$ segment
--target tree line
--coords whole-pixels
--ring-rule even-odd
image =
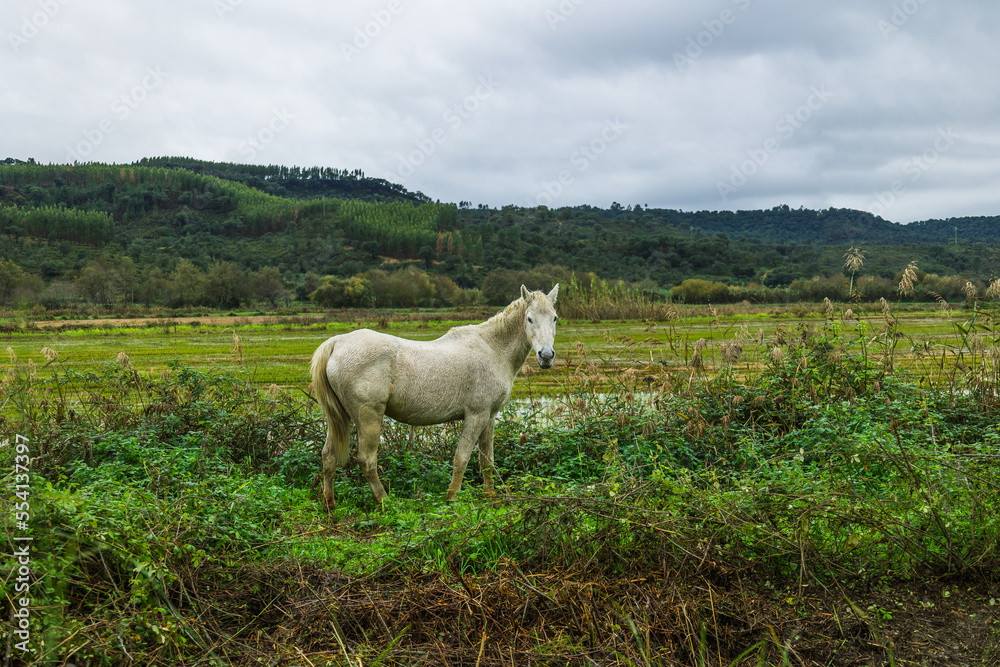
[[[157,158],[130,165],[98,164],[46,165],[9,159],[0,164],[0,254],[9,264],[4,303],[57,303],[103,257],[136,267],[129,302],[168,304],[221,304],[268,298],[215,288],[173,293],[165,285],[195,270],[221,286],[224,275],[239,275],[246,286],[265,269],[271,269],[288,295],[306,301],[325,283],[325,303],[364,301],[395,290],[369,287],[407,267],[424,272],[429,281],[416,298],[381,297],[383,303],[505,302],[494,288],[501,276],[537,274],[537,267],[558,266],[569,272],[637,286],[648,294],[690,302],[769,301],[832,298],[888,298],[900,281],[901,268],[915,261],[920,273],[916,291],[906,298],[959,300],[968,283],[984,291],[1000,272],[1000,233],[990,238],[992,219],[950,220],[952,240],[943,244],[924,241],[943,229],[941,220],[901,227],[859,211],[776,208],[767,211],[683,212],[636,205],[492,208],[467,202],[447,204],[411,197],[387,198],[291,197],[268,190],[273,182],[348,182],[377,187],[359,171],[209,163],[181,158]],[[881,243],[865,243],[867,257],[863,273],[850,281],[843,266],[844,248],[872,238]],[[123,303],[123,292],[96,289],[83,281],[74,298],[90,302]]]
[[[346,198],[370,201],[389,201],[398,200],[419,203],[430,203],[431,199],[419,192],[411,192],[401,185],[382,179],[367,177],[361,169],[341,169],[317,166],[305,167],[278,165],[260,165],[214,162],[183,157],[160,157],[139,159],[134,165],[178,169],[214,176],[227,180],[239,182],[274,195],[295,198]]]
[[[310,303],[321,308],[400,308],[505,305],[518,296],[522,284],[545,290],[557,283],[565,287],[560,300],[584,300],[599,295],[604,300],[620,303],[638,300],[694,304],[819,302],[823,300],[873,302],[881,300],[973,306],[978,303],[1000,301],[1000,278],[987,282],[956,276],[940,276],[919,270],[911,263],[895,281],[877,276],[840,273],[793,281],[788,287],[768,287],[754,282],[736,285],[691,278],[667,290],[651,281],[631,282],[601,279],[597,274],[550,264],[517,270],[498,268],[486,274],[481,287],[463,287],[447,276],[425,269],[418,263],[403,263],[391,268],[372,269],[344,277],[307,272],[299,283],[288,282],[274,266],[247,271],[230,261],[216,261],[203,269],[183,257],[169,270],[141,265],[122,253],[104,253],[87,263],[72,280],[58,279],[46,282],[38,275],[27,273],[9,259],[0,259],[0,305],[24,309],[69,310],[89,304],[110,307],[136,306],[177,308],[204,307],[225,309],[263,304],[275,307],[296,301]]]

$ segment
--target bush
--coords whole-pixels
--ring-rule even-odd
[[[878,276],[860,276],[855,283],[855,289],[861,301],[868,302],[875,302],[882,298],[889,300],[895,298],[897,294],[896,286],[889,279]]]
[[[797,279],[793,281],[789,287],[790,292],[799,300],[817,302],[827,298],[833,301],[843,301],[847,299],[850,286],[849,279],[841,273],[830,277],[817,276],[807,280]]]
[[[673,300],[683,303],[701,304],[710,303],[726,303],[729,299],[729,289],[724,283],[697,279],[687,279],[671,290],[671,296]]]
[[[531,290],[540,290],[548,293],[557,282],[565,288],[574,279],[583,284],[590,284],[593,274],[575,273],[561,266],[551,265],[540,265],[529,271],[521,271],[505,269],[495,269],[488,274],[483,283],[482,292],[489,304],[496,306],[506,306],[520,295],[520,286],[524,285]]]
[[[373,286],[371,282],[359,276],[344,279],[340,279],[333,276],[326,276],[309,296],[310,300],[319,305],[326,308],[348,308],[367,307],[374,304],[376,298]]]

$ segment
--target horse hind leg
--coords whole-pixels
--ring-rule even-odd
[[[323,469],[323,493],[328,512],[332,514],[336,507],[333,485],[334,475],[338,466],[342,466],[349,462],[349,434],[345,424],[332,422],[328,422],[327,438],[321,454]]]
[[[356,457],[358,463],[373,492],[376,500],[380,505],[387,495],[379,478],[377,470],[377,455],[383,418],[382,412],[373,410],[366,410],[356,421],[358,429],[358,451]]]

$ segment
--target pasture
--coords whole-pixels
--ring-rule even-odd
[[[410,429],[387,422],[378,461],[388,497],[380,509],[356,466],[337,471],[338,522],[327,516],[318,482],[325,425],[307,392],[309,357],[325,338],[363,325],[416,340],[435,338],[454,325],[453,314],[354,313],[348,321],[303,316],[87,323],[86,328],[37,325],[9,331],[2,391],[4,489],[30,505],[25,522],[4,508],[8,550],[0,565],[10,612],[17,610],[15,537],[31,537],[29,652],[18,652],[15,626],[0,631],[14,664],[329,664],[604,665],[993,664],[999,659],[1000,459],[1000,358],[994,313],[975,310],[899,312],[821,304],[780,310],[739,306],[679,308],[672,318],[656,321],[560,320],[553,369],[525,368],[496,427],[497,495],[484,498],[477,469],[470,464],[457,502],[445,502],[459,425]],[[20,441],[30,454],[27,473],[15,469]]]
[[[843,338],[870,339],[873,352],[887,355],[917,376],[936,382],[947,379],[934,371],[951,365],[946,359],[967,356],[971,351],[965,343],[982,344],[992,331],[992,314],[960,310],[912,310],[889,314],[889,324],[877,304],[867,311],[854,305],[850,319],[844,319],[845,306],[839,306],[833,318],[826,318],[823,304],[798,304],[794,308],[742,306],[679,306],[677,319],[662,321],[611,320],[594,322],[562,319],[559,326],[556,367],[540,375],[529,368],[517,378],[513,398],[571,392],[570,379],[581,360],[607,372],[594,378],[608,389],[617,385],[612,373],[621,366],[658,365],[669,369],[688,366],[700,339],[704,341],[699,355],[701,375],[709,375],[723,365],[720,343],[733,340],[752,343],[737,367],[748,373],[765,362],[776,342],[785,344],[796,336],[836,333]],[[47,362],[40,350],[49,348],[59,353],[58,369],[87,371],[114,360],[120,352],[129,356],[135,366],[153,374],[165,371],[173,360],[203,371],[242,369],[251,372],[253,382],[264,386],[275,384],[285,389],[306,388],[312,351],[327,337],[364,327],[415,340],[439,338],[451,327],[477,320],[451,320],[456,313],[397,313],[390,317],[375,311],[357,311],[344,321],[318,316],[218,316],[135,319],[127,320],[104,319],[36,322],[1,340],[21,360],[33,359],[40,368]],[[492,311],[480,310],[472,315],[484,320]]]

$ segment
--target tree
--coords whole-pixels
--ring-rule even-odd
[[[420,248],[418,252],[418,257],[423,260],[426,268],[430,268],[435,257],[435,251],[432,247],[425,245]]]
[[[333,276],[327,276],[323,280],[309,295],[310,300],[314,303],[325,308],[339,308],[346,306],[346,299],[344,298],[343,281]]]
[[[112,288],[116,295],[121,295],[123,301],[131,303],[135,300],[135,292],[138,286],[137,274],[138,275],[135,263],[131,258],[118,252],[111,260],[114,266]]]
[[[374,303],[374,295],[372,291],[371,283],[360,276],[354,275],[343,282],[342,290],[347,305],[354,307],[369,306]]]
[[[439,208],[437,222],[439,230],[452,231],[456,229],[458,220],[457,211],[457,207],[453,205],[444,205]]]
[[[0,259],[0,300],[4,303],[8,303],[13,300],[15,290],[24,279],[25,274],[21,267],[11,260],[7,259]]]
[[[355,276],[345,279],[340,279],[333,276],[326,276],[319,287],[310,294],[310,298],[315,304],[328,308],[358,307],[371,305],[374,300],[371,283],[360,276]]]
[[[463,302],[463,291],[453,280],[446,276],[431,274],[429,277],[431,281],[434,294],[438,303],[432,304],[434,305],[458,306]]]
[[[60,308],[65,306],[78,298],[78,294],[75,285],[69,281],[57,280],[53,280],[47,287],[41,295],[40,301],[43,306],[51,309]]]
[[[309,270],[305,275],[302,283],[296,287],[295,293],[298,299],[304,301],[310,298],[310,295],[316,291],[322,284],[323,280],[321,276],[315,272]]]
[[[111,303],[115,295],[115,274],[114,267],[107,255],[101,255],[83,268],[76,282],[77,289],[83,297],[94,303]]]
[[[250,294],[251,298],[268,301],[273,308],[279,301],[288,297],[290,293],[285,287],[280,273],[276,267],[264,267],[250,274],[249,279]]]
[[[370,255],[373,259],[377,259],[381,248],[380,244],[376,241],[365,241],[360,245],[360,250]]]
[[[511,302],[517,295],[522,284],[529,279],[527,271],[514,271],[506,269],[495,269],[489,273],[484,281],[482,288],[483,295],[491,305],[505,305]]]
[[[686,303],[720,303],[728,300],[728,287],[723,283],[697,279],[687,279],[670,291],[673,299]]]
[[[204,273],[189,260],[181,258],[170,275],[170,296],[168,300],[172,306],[195,305],[202,303],[205,299],[206,279]]]
[[[247,296],[247,277],[237,265],[231,262],[215,262],[206,273],[205,294],[208,302],[222,308],[230,308],[238,306]]]
[[[171,284],[169,279],[159,267],[152,267],[145,274],[140,281],[135,296],[137,299],[148,307],[153,303],[161,303],[166,299],[171,288]]]

